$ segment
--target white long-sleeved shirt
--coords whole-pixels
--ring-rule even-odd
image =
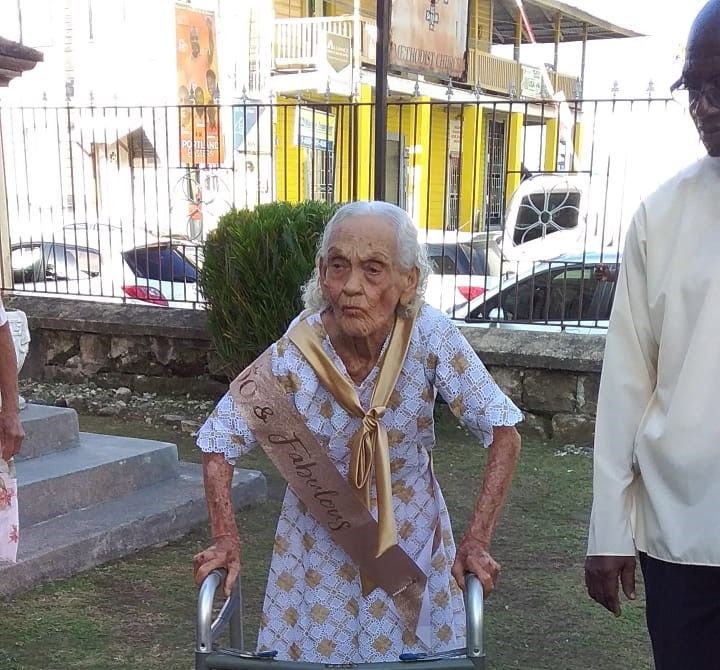
[[[0,326],[3,326],[7,321],[8,320],[6,311],[5,310],[2,302],[0,299]]]
[[[645,201],[636,214],[628,234],[607,340],[598,404],[594,459],[594,496],[588,544],[588,555],[633,555],[636,549],[662,560],[681,563],[720,566],[720,324],[720,159],[706,157],[675,176]]]

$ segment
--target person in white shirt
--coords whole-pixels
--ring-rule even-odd
[[[7,461],[14,457],[19,451],[24,435],[20,419],[17,378],[17,357],[10,327],[2,302],[0,302],[0,399],[2,403],[0,410],[0,459]]]
[[[619,583],[627,598],[635,599],[636,551],[639,556],[645,584],[647,621],[657,670],[716,670],[720,665],[720,422],[715,417],[720,376],[720,210],[720,0],[710,0],[700,12],[691,29],[682,77],[673,87],[688,90],[690,112],[709,155],[670,179],[641,205],[629,229],[607,340],[598,404],[594,459],[594,495],[585,572],[589,596],[615,614],[620,615]]]

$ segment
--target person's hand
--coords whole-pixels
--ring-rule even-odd
[[[0,456],[3,460],[8,461],[19,453],[22,442],[25,436],[18,411],[0,411]]]
[[[610,269],[607,265],[603,264],[599,264],[596,268],[594,275],[596,281],[609,282],[615,282],[617,278],[616,272]]]
[[[622,589],[628,599],[634,600],[636,596],[635,589],[635,578],[636,560],[634,556],[587,556],[585,563],[585,580],[589,596],[618,617],[621,613],[619,595],[618,580],[622,585]]]
[[[195,583],[200,586],[205,578],[215,569],[224,568],[227,573],[223,588],[225,596],[229,597],[240,573],[241,564],[240,560],[241,552],[240,539],[236,536],[222,536],[215,539],[211,546],[193,557],[193,567]]]
[[[473,573],[478,577],[482,585],[484,595],[488,596],[494,589],[501,567],[488,553],[485,543],[467,534],[461,542],[457,550],[455,561],[451,571],[459,587],[465,591],[465,573]]]

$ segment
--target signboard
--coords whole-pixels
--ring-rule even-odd
[[[536,99],[542,97],[543,84],[541,71],[539,68],[525,65],[522,65],[522,78],[520,90],[520,96],[524,98],[531,98]]]
[[[449,120],[448,148],[448,152],[456,154],[460,153],[462,126],[461,117],[454,117]]]
[[[175,10],[176,28],[177,99],[180,106],[180,161],[187,165],[217,165],[223,162],[223,149],[221,136],[219,107],[215,105],[219,96],[215,18],[214,13],[195,10],[178,5]]]
[[[353,61],[352,38],[348,36],[327,32],[324,37],[324,57],[321,67],[323,77],[327,76],[327,84],[337,95],[352,95],[353,71],[352,65]]]
[[[318,109],[306,107],[301,107],[296,110],[294,140],[295,145],[310,149],[329,151],[334,150],[336,120],[335,115]]]
[[[233,127],[233,150],[243,153],[270,153],[273,140],[272,125],[272,108],[260,101],[247,100],[246,104],[234,105],[232,109]]]
[[[391,21],[389,62],[391,67],[427,75],[433,75],[465,82],[467,75],[468,6],[468,0],[393,0]]]
[[[350,37],[328,33],[326,35],[326,57],[329,65],[335,72],[339,73],[352,64],[352,41]]]

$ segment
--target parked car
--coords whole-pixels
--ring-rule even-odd
[[[419,238],[426,250],[431,269],[426,292],[426,301],[433,306],[451,314],[456,306],[463,305],[481,296],[487,291],[498,284],[501,272],[502,258],[496,239],[497,234],[485,233],[473,234],[454,231],[420,231]]]
[[[604,250],[600,252],[587,252],[583,254],[568,254],[546,263],[537,263],[532,270],[503,281],[478,299],[471,301],[456,311],[463,313],[466,322],[481,326],[497,325],[502,328],[554,331],[561,330],[578,333],[599,333],[607,330],[615,291],[615,283],[596,279],[597,266],[605,265],[612,270],[616,270],[621,259],[619,250]]]
[[[589,238],[587,224],[589,200],[589,178],[585,175],[547,173],[534,175],[522,181],[510,198],[506,209],[500,245],[504,258],[515,263],[521,269],[531,268],[533,262],[553,260],[562,254],[581,252],[586,246]]]
[[[15,289],[55,295],[107,298],[158,306],[190,307],[199,297],[197,286],[197,267],[183,250],[166,241],[156,240],[123,248],[117,239],[115,245],[93,244],[94,240],[87,239],[91,246],[81,244],[82,237],[66,231],[62,240],[17,242],[11,246],[11,262]]]

